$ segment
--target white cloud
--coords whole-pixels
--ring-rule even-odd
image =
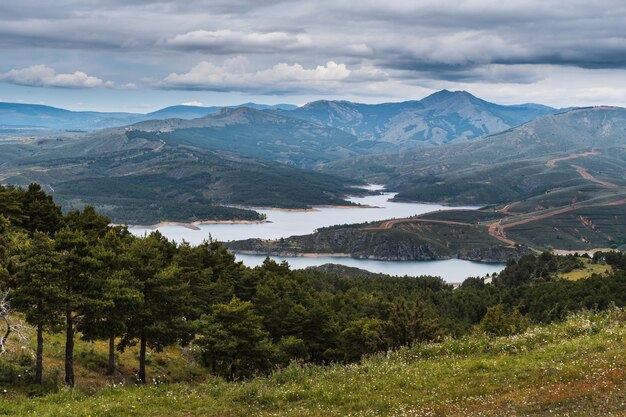
[[[188,101],[190,102],[185,102],[181,103],[181,105],[186,106],[196,106],[203,107],[207,106],[202,102],[198,101]]]
[[[272,32],[252,32],[248,33],[227,29],[225,30],[210,31],[202,30],[192,31],[169,38],[164,41],[165,45],[176,48],[199,50],[206,50],[219,53],[262,52],[272,52],[282,50],[290,50],[306,48],[313,45],[312,39],[309,35],[300,33],[292,33],[276,31]]]
[[[95,88],[99,87],[114,88],[115,84],[110,81],[104,81],[99,78],[89,75],[81,71],[77,71],[73,73],[57,73],[54,69],[42,64],[38,65],[34,65],[20,69],[14,69],[0,75],[0,81],[15,84],[27,86],[53,87],[66,88]]]
[[[174,72],[168,76],[158,85],[163,88],[225,91],[229,90],[246,91],[259,91],[280,93],[282,91],[329,91],[334,90],[344,82],[384,81],[390,76],[382,70],[369,66],[363,67],[353,70],[349,69],[346,64],[329,61],[324,65],[319,65],[309,69],[297,63],[293,64],[279,63],[270,68],[256,71],[247,71],[248,60],[242,57],[235,57],[224,61],[222,65],[204,61],[193,67],[189,72],[180,74]]]

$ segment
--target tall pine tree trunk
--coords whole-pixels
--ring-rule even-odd
[[[36,363],[35,384],[42,384],[43,366],[43,325],[39,324],[37,327],[37,338],[36,359]]]
[[[115,336],[111,335],[109,339],[109,354],[108,358],[107,375],[113,375],[115,370]]]
[[[67,386],[73,387],[75,382],[73,361],[74,341],[74,333],[73,320],[71,311],[66,313],[66,335],[65,358],[65,382]]]
[[[139,362],[140,360],[139,367],[139,379],[141,383],[145,383],[146,381],[145,368],[146,346],[146,338],[145,333],[142,332],[140,340],[140,351]]]

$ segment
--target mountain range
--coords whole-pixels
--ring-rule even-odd
[[[145,120],[174,118],[191,119],[205,116],[224,108],[234,108],[245,107],[266,110],[278,109],[283,110],[290,110],[297,107],[289,104],[268,105],[252,103],[247,103],[236,106],[220,106],[206,107],[186,105],[171,106],[146,114],[136,113],[114,112],[72,111],[44,105],[0,102],[0,130],[10,131],[29,130],[95,130],[110,127],[122,126]]]
[[[587,170],[598,178],[626,185],[624,170],[626,162],[626,109],[614,107],[594,107],[577,109],[536,119],[519,127],[471,141],[383,155],[369,156],[326,164],[321,170],[352,178],[357,178],[388,185],[389,189],[399,192],[396,199],[418,201],[432,201],[467,204],[501,203],[542,193],[554,188],[594,183],[577,172],[578,167]],[[580,154],[579,158],[559,160]]]
[[[476,205],[516,202],[530,211],[537,207],[553,207],[568,201],[615,197],[623,190],[626,155],[626,109],[606,107],[557,110],[539,105],[500,106],[477,98],[468,93],[444,90],[418,101],[372,105],[335,101],[320,101],[290,110],[290,106],[216,108],[174,107],[159,111],[162,117],[89,132],[59,132],[37,137],[15,134],[0,139],[0,182],[22,185],[35,181],[49,188],[68,209],[91,203],[117,221],[143,223],[164,220],[243,218],[254,219],[251,211],[235,211],[232,205],[302,208],[318,204],[348,204],[344,198],[355,184],[369,182],[384,184],[397,193],[396,200],[458,203]],[[425,127],[420,131],[407,128],[408,124]],[[115,112],[118,121],[127,116]]]
[[[438,145],[454,141],[463,141],[502,131],[540,117],[562,111],[550,107],[536,104],[528,104],[505,106],[496,104],[480,99],[465,91],[455,91],[441,90],[421,100],[396,103],[368,104],[353,103],[346,101],[316,101],[287,112],[281,110],[283,114],[338,128],[350,133],[359,138],[363,147],[368,145],[379,152],[394,149],[398,150],[412,148],[418,145]]]
[[[341,130],[353,137],[355,153],[375,153],[396,151],[418,147],[471,139],[499,132],[545,115],[557,113],[561,110],[537,104],[527,104],[508,106],[498,105],[478,98],[467,92],[442,90],[422,99],[397,103],[365,104],[342,101],[317,101],[298,107],[289,104],[269,105],[250,103],[234,106],[220,106],[206,107],[183,105],[173,106],[145,114],[129,113],[77,112],[40,105],[8,103],[0,103],[0,130],[12,133],[30,129],[30,134],[35,130],[94,130],[128,125],[147,120],[190,119],[202,118],[225,109],[250,108]]]

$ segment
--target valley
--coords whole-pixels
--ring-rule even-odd
[[[623,248],[626,149],[626,109],[605,107],[558,110],[536,105],[498,106],[466,93],[444,90],[417,101],[371,105],[346,102],[317,101],[300,107],[264,106],[217,108],[172,107],[155,113],[159,118],[81,134],[58,134],[38,139],[3,139],[0,144],[4,158],[0,167],[2,182],[23,185],[36,181],[49,189],[67,210],[93,205],[116,223],[157,225],[175,239],[179,234],[198,243],[210,235],[228,242],[231,251],[296,257],[308,253],[340,254],[354,258],[385,261],[465,259],[475,261],[500,262],[545,249],[584,250],[606,247]],[[472,210],[453,211],[432,207],[437,213],[405,212],[395,216],[382,211],[367,217],[348,214],[312,224],[312,212],[297,221],[317,227],[284,227],[268,218],[266,208],[308,210],[320,206],[371,205],[354,201],[349,195],[377,194],[371,190],[354,191],[367,182],[383,183],[395,202],[473,206]],[[176,232],[167,222],[194,223],[199,231]],[[203,222],[233,222],[260,233],[238,232],[228,224],[198,225]],[[412,134],[402,127],[407,119],[427,130]],[[453,128],[435,134],[439,122]],[[475,130],[469,121],[481,119],[481,128]]]

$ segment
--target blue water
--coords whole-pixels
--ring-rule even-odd
[[[349,198],[350,201],[372,208],[345,208],[321,207],[308,211],[288,211],[269,209],[257,209],[260,213],[265,213],[268,221],[264,223],[244,224],[213,224],[199,225],[197,231],[179,225],[167,225],[157,229],[170,239],[198,244],[210,236],[214,239],[225,241],[253,238],[272,239],[313,233],[318,228],[341,224],[358,223],[413,216],[439,210],[462,209],[470,209],[475,207],[452,207],[434,204],[402,203],[389,201],[395,194],[386,193],[380,195]],[[360,268],[373,272],[404,276],[437,275],[451,282],[460,281],[469,276],[484,276],[504,269],[504,264],[489,264],[458,260],[430,261],[386,261],[362,260],[345,257],[323,257],[271,257],[279,261],[287,260],[293,268],[301,268],[328,263],[336,263]],[[266,256],[248,255],[237,255],[238,259],[250,266],[259,265]],[[154,228],[142,227],[130,227],[131,232],[138,235],[151,232]]]

